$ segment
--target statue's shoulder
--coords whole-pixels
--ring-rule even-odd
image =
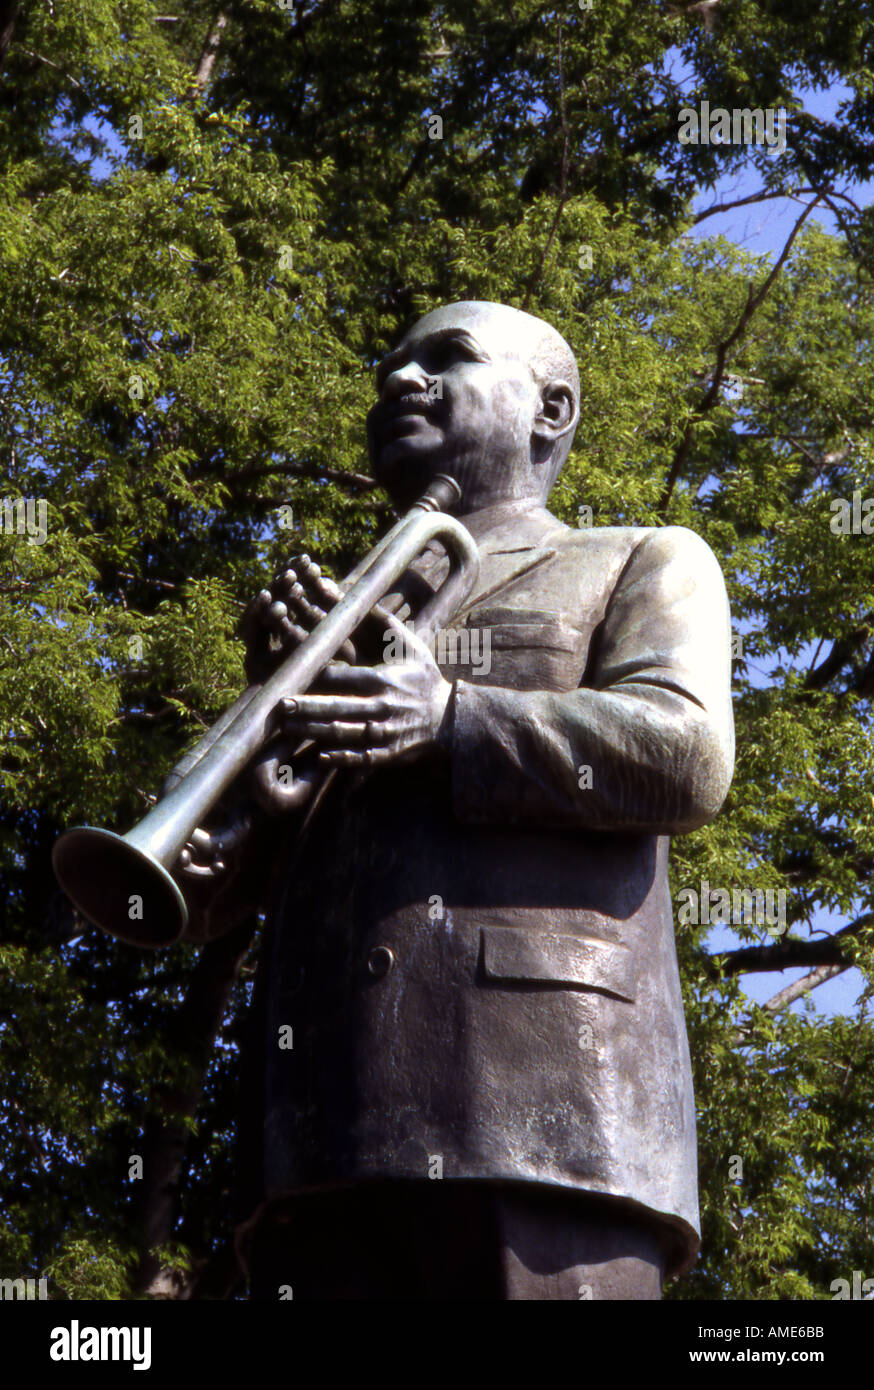
[[[588,586],[595,571],[607,591],[621,585],[654,600],[659,596],[701,592],[721,601],[725,591],[725,581],[719,561],[706,541],[690,528],[674,525],[662,527],[571,527],[556,521],[556,526],[542,542],[556,553],[556,561],[570,584],[574,583],[572,576],[577,575],[581,586]]]
[[[597,553],[630,558],[639,552],[639,560],[657,564],[669,561],[711,565],[718,563],[708,543],[696,532],[690,528],[679,525],[655,527],[587,526],[571,527],[553,517],[554,526],[544,538],[544,543],[562,552],[579,554],[580,558]]]

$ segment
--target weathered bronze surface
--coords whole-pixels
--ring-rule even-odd
[[[380,369],[380,399],[368,422],[374,470],[402,503],[439,467],[462,485],[461,520],[480,545],[480,576],[455,628],[490,633],[491,670],[443,662],[449,694],[441,720],[408,759],[378,756],[367,777],[340,780],[303,837],[292,842],[264,959],[263,1150],[252,1195],[263,1202],[246,1231],[274,1217],[287,1194],[316,1194],[388,1179],[411,1211],[427,1210],[426,1185],[474,1180],[493,1193],[560,1191],[577,1198],[582,1247],[595,1200],[601,1276],[583,1269],[595,1297],[651,1297],[652,1275],[641,1263],[617,1266],[630,1217],[661,1236],[668,1275],[688,1266],[699,1247],[694,1106],[667,877],[668,837],[702,825],[716,815],[729,787],[733,760],[729,612],[721,571],[708,545],[685,527],[569,529],[543,506],[577,426],[578,378],[570,351],[547,325],[503,306],[471,302],[442,308],[418,323]],[[377,724],[344,737],[331,724],[332,706],[302,701],[293,717],[327,749],[383,748]],[[566,1297],[584,1263],[554,1243],[549,1277],[530,1274],[508,1297]],[[260,1243],[266,1268],[294,1262],[291,1236]],[[437,585],[446,562],[431,553],[409,580]],[[394,705],[392,691],[377,681],[354,688]],[[396,1271],[396,1297],[414,1274],[402,1261]],[[277,1045],[282,1027],[293,1029],[292,1050]],[[358,1260],[351,1223],[346,1268]],[[308,1270],[294,1267],[305,1297]],[[348,702],[336,717],[355,720]],[[443,396],[428,398],[436,377]]]
[[[458,303],[425,316],[381,365],[368,434],[374,473],[403,510],[441,473],[458,482],[460,524],[478,545],[479,576],[452,620],[452,640],[397,655],[399,624],[439,590],[451,562],[436,539],[399,582],[310,691],[281,700],[271,716],[270,779],[249,778],[270,832],[254,834],[241,852],[247,872],[185,887],[194,938],[212,936],[252,907],[252,867],[278,878],[256,991],[257,1043],[247,1051],[244,1103],[245,1166],[238,1247],[252,1274],[254,1297],[277,1297],[280,1284],[302,1298],[658,1298],[661,1279],[689,1267],[699,1246],[694,1107],[667,874],[669,839],[715,817],[729,787],[733,762],[729,611],[721,571],[707,544],[686,528],[568,528],[544,506],[571,446],[579,414],[579,374],[567,344],[548,324],[500,304]],[[340,594],[304,556],[252,604],[247,619],[249,676],[267,690],[277,659],[269,644],[299,651]],[[287,787],[274,774],[285,762],[295,771]]]

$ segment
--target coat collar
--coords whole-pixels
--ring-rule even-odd
[[[530,551],[541,546],[551,532],[561,531],[565,527],[545,508],[528,501],[505,502],[461,516],[459,520],[470,532],[484,555]]]
[[[483,601],[502,594],[524,575],[553,558],[556,552],[553,545],[568,529],[545,508],[526,501],[513,501],[472,512],[458,518],[475,539],[484,563],[472,594],[456,615],[458,621]],[[439,541],[432,541],[411,568],[424,577],[432,589],[437,588],[450,564]]]
[[[475,606],[504,594],[523,576],[553,558],[556,552],[552,544],[566,528],[546,508],[526,502],[504,503],[472,513],[460,519],[477,541],[480,553],[485,562],[472,595],[456,616],[463,619]]]

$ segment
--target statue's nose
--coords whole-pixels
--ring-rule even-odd
[[[428,387],[428,375],[417,361],[411,361],[399,367],[386,378],[379,398],[386,403],[406,394],[415,393],[424,393]]]

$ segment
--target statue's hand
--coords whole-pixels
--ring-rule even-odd
[[[326,765],[369,768],[392,762],[410,761],[439,747],[438,738],[445,718],[452,687],[444,678],[430,653],[423,647],[414,660],[368,667],[350,667],[335,662],[320,677],[320,689],[330,693],[300,696],[279,702],[283,726],[288,735],[312,740],[320,750],[319,760]]]
[[[242,620],[241,631],[247,647],[245,663],[247,680],[260,683],[269,677],[286,656],[296,649],[341,597],[340,590],[306,554],[292,559],[287,569],[273,580],[270,587],[261,591],[249,605]],[[355,661],[356,655],[352,641],[346,641],[338,654],[343,661]]]

